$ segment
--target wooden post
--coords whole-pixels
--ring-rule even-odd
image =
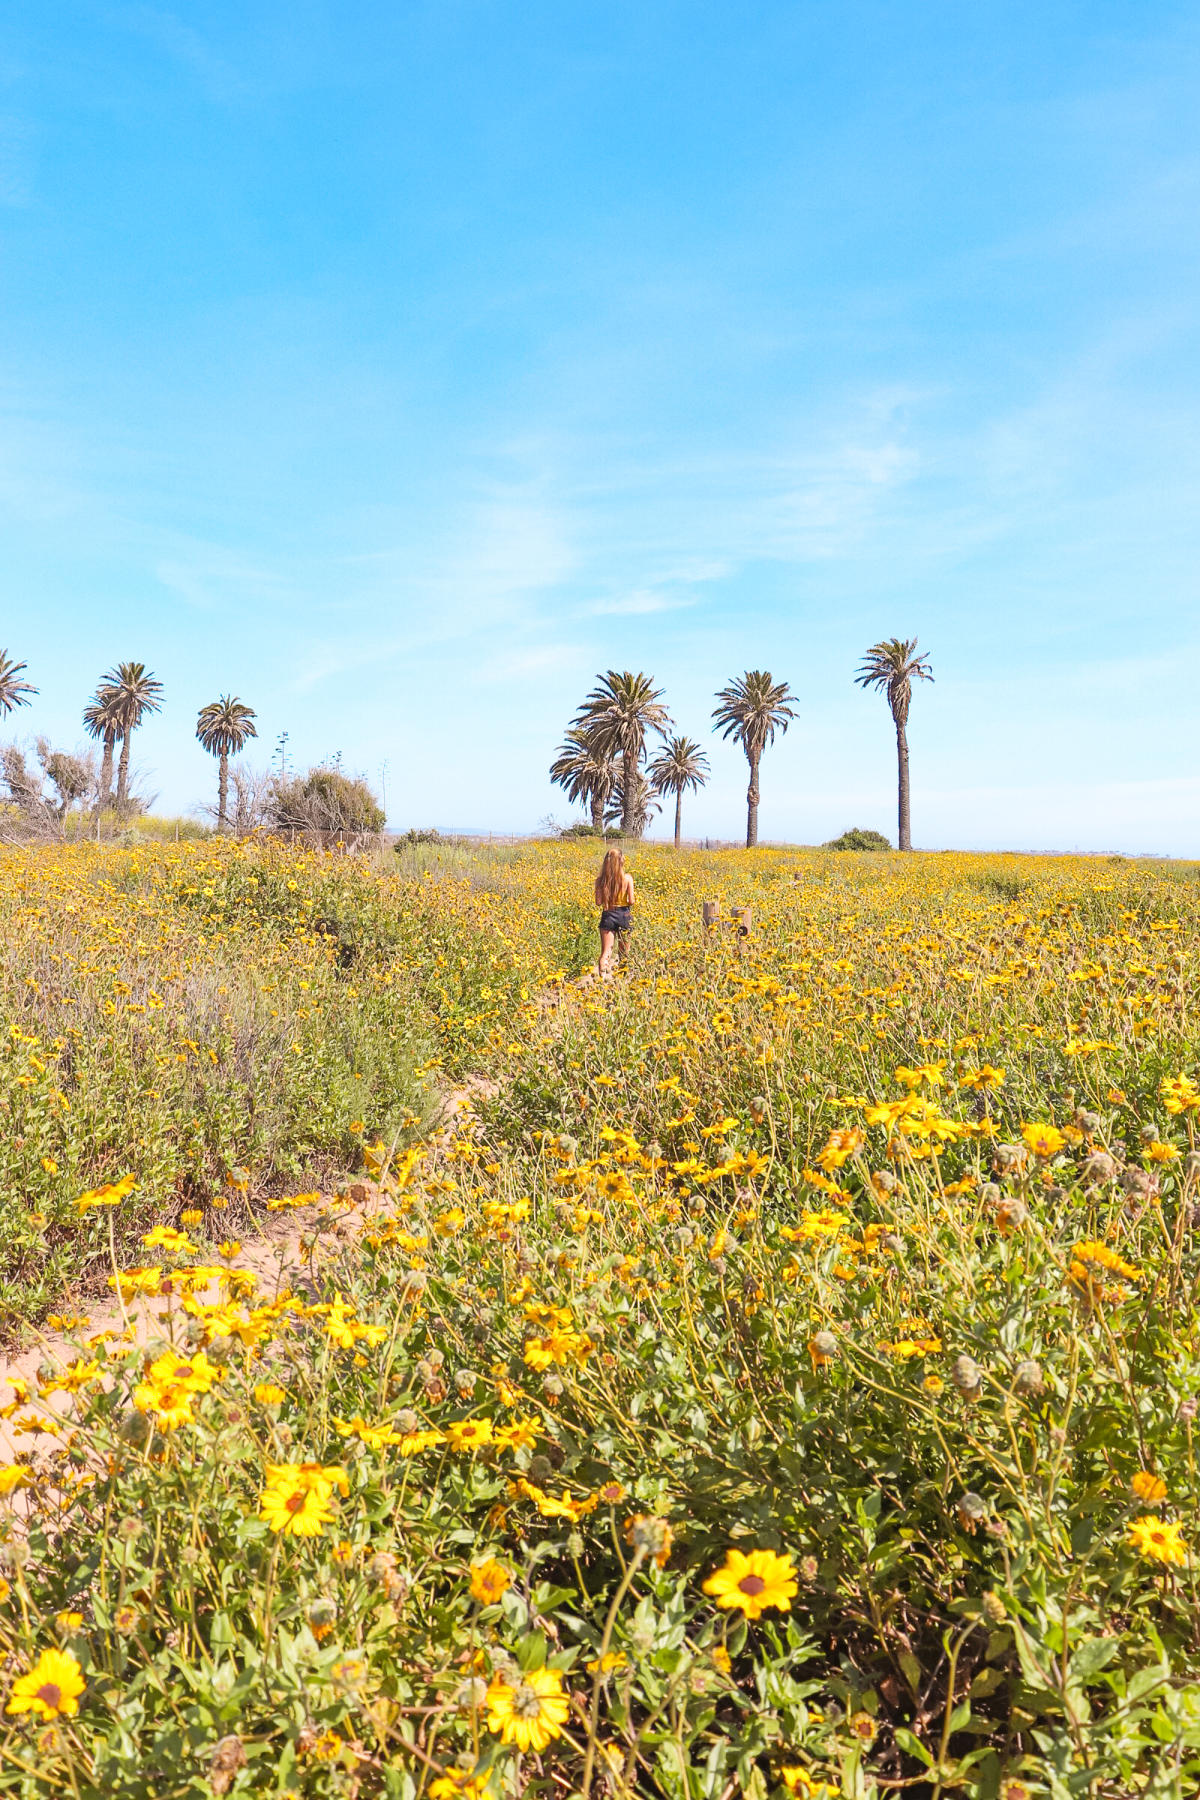
[[[748,936],[752,927],[752,907],[731,908],[732,921],[736,927],[738,938],[744,938]]]
[[[704,927],[708,931],[713,930],[719,922],[720,916],[720,906],[718,901],[707,900],[702,903],[702,919]]]

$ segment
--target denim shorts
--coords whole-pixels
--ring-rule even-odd
[[[599,923],[600,932],[626,933],[631,929],[632,917],[632,909],[630,905],[604,909],[601,913]]]

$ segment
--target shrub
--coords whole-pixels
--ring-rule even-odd
[[[273,784],[268,805],[268,816],[275,829],[308,833],[347,834],[378,833],[385,827],[385,814],[365,780],[348,776],[334,767],[323,765],[311,768],[305,776],[278,777]]]
[[[853,828],[822,846],[825,850],[838,851],[890,851],[892,846],[887,837],[877,831],[861,828]]]

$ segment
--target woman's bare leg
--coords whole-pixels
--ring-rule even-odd
[[[600,933],[601,950],[598,965],[598,971],[601,976],[609,972],[611,964],[611,955],[615,936],[614,932],[602,929]]]

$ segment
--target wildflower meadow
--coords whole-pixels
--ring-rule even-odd
[[[637,926],[614,980],[595,979],[594,845],[419,846],[371,859],[218,841],[12,851],[1,868],[0,1293],[9,1360],[0,1398],[0,1792],[34,1796],[484,1796],[875,1797],[1193,1796],[1200,1787],[1200,1631],[1195,1421],[1200,1402],[1200,1054],[1196,1051],[1200,870],[1115,859],[636,850]]]

